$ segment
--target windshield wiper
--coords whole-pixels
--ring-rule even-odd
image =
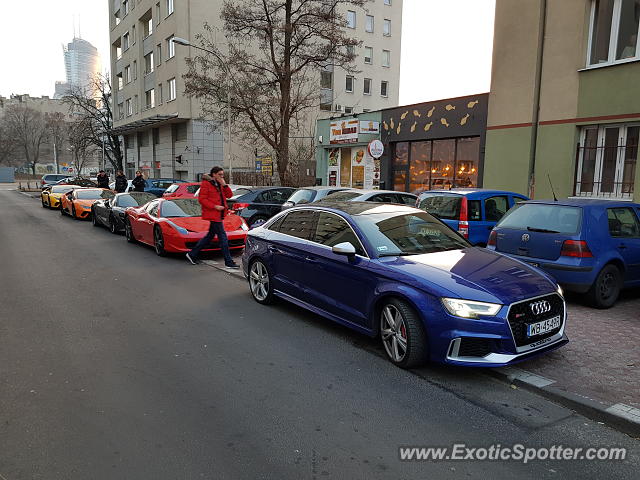
[[[539,232],[544,233],[561,233],[558,231],[540,228],[536,228],[528,226],[527,229],[529,231]]]
[[[401,256],[406,256],[419,255],[424,253],[426,252],[400,252],[396,253],[382,253],[378,255],[378,257],[382,257]]]

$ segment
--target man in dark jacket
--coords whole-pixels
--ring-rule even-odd
[[[118,193],[123,193],[125,192],[128,185],[128,182],[126,177],[123,172],[124,171],[119,170],[116,175],[115,180],[115,186],[114,190]]]
[[[231,189],[226,183],[224,177],[224,172],[221,167],[217,166],[211,169],[210,176],[204,176],[198,196],[198,200],[202,207],[202,219],[210,221],[210,226],[207,235],[200,240],[191,251],[186,254],[187,260],[194,265],[198,263],[198,256],[201,250],[213,240],[217,236],[225,261],[225,265],[229,268],[239,268],[232,258],[229,249],[227,236],[224,228],[223,221],[228,209],[226,199],[233,195]]]
[[[103,188],[108,189],[109,187],[109,177],[104,170],[100,170],[97,176],[97,183],[99,188]]]
[[[137,171],[136,173],[136,177],[133,179],[132,183],[134,187],[134,191],[139,192],[144,192],[144,191],[146,184],[145,180],[141,171]]]

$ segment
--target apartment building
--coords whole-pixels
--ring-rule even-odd
[[[222,1],[196,0],[109,0],[110,14],[111,67],[114,96],[114,131],[122,135],[125,148],[127,175],[133,174],[136,169],[142,169],[151,177],[171,177],[192,180],[215,164],[228,167],[229,147],[234,169],[254,170],[256,146],[234,141],[228,146],[225,128],[210,129],[211,124],[226,119],[201,119],[199,101],[185,96],[182,76],[187,70],[185,58],[198,54],[196,50],[170,42],[173,36],[193,41],[207,21],[212,27],[223,28],[220,16]],[[344,14],[351,34],[362,41],[355,64],[360,73],[348,75],[340,69],[329,66],[317,75],[319,100],[317,108],[307,114],[300,131],[292,132],[292,137],[314,139],[316,119],[343,113],[358,113],[398,104],[402,0],[372,0],[366,9],[345,9]],[[258,154],[272,153],[262,146]]]
[[[552,198],[552,185],[558,197],[581,197],[640,200],[640,171],[637,167],[640,132],[640,44],[638,40],[640,25],[640,0],[496,0],[496,7],[492,81],[489,103],[484,178],[484,186],[532,193],[535,198]]]

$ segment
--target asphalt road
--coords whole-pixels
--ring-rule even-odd
[[[638,478],[640,452],[638,441],[566,409],[471,370],[431,366],[410,372],[397,369],[384,359],[376,342],[289,305],[260,306],[251,299],[245,282],[207,266],[191,266],[182,258],[158,258],[150,248],[127,244],[123,237],[41,208],[39,201],[14,191],[0,191],[0,479],[304,479],[515,478],[519,479],[576,478]],[[570,446],[574,447],[619,446],[628,448],[626,461],[535,461],[531,463],[483,461],[400,462],[398,446],[450,446],[456,442],[477,447],[523,445],[533,447]]]

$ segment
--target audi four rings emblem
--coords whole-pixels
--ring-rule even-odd
[[[521,239],[524,243],[525,242],[529,241],[530,237],[529,234],[526,233],[522,235]]]
[[[530,304],[530,308],[533,314],[536,315],[541,315],[541,314],[549,312],[551,309],[551,305],[548,301],[544,300],[540,301],[534,302]]]

